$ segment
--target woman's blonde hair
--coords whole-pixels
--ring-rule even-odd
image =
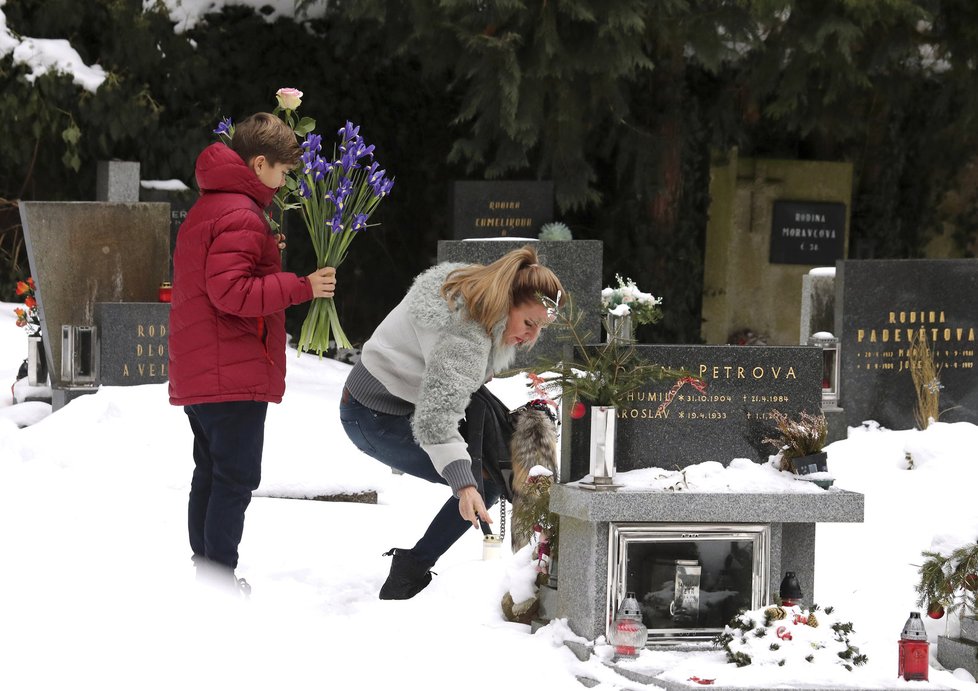
[[[441,294],[451,304],[459,298],[464,302],[471,317],[485,328],[487,334],[491,334],[494,326],[507,316],[511,307],[531,302],[538,302],[542,296],[563,303],[564,293],[560,280],[550,269],[541,265],[534,247],[528,245],[508,253],[498,260],[488,265],[473,264],[451,272],[442,287]]]

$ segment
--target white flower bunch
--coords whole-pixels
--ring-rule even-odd
[[[650,324],[658,322],[662,316],[661,304],[663,300],[640,290],[633,280],[622,277],[616,274],[618,284],[616,288],[607,287],[602,290],[602,306],[605,311],[616,316],[634,315],[634,321],[640,324]]]

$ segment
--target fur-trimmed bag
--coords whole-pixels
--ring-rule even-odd
[[[482,482],[484,475],[490,478],[500,487],[504,497],[514,505],[514,515],[533,466],[542,466],[556,475],[557,457],[556,420],[545,403],[533,401],[511,411],[483,385],[472,397],[460,429],[467,442],[472,461],[472,468],[480,493],[485,496]],[[514,552],[529,542],[530,528],[514,525],[511,540]]]

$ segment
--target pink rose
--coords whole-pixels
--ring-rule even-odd
[[[294,88],[280,88],[276,93],[276,98],[280,107],[286,110],[294,110],[298,108],[301,103],[302,92]]]

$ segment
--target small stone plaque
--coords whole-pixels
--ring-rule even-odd
[[[978,374],[976,352],[978,345],[978,311],[974,305],[978,289],[978,259],[912,260],[851,260],[839,262],[836,273],[837,305],[842,304],[841,314],[837,309],[837,334],[841,334],[840,351],[840,406],[845,409],[847,425],[855,426],[872,419],[890,430],[915,428],[914,412],[917,402],[908,356],[911,337],[923,331],[940,369],[938,373],[940,421],[978,423]]]
[[[846,208],[844,203],[778,200],[773,202],[769,261],[773,264],[833,265],[836,260],[844,257],[846,220]]]
[[[455,239],[505,237],[537,238],[541,225],[553,220],[553,181],[455,181],[453,192],[453,226]]]
[[[794,417],[802,411],[818,414],[821,403],[822,352],[818,347],[651,345],[636,345],[641,359],[675,368],[682,368],[707,381],[706,391],[700,392],[688,383],[671,392],[676,382],[653,382],[633,395],[618,411],[615,460],[618,472],[650,467],[674,469],[709,461],[716,461],[726,465],[736,457],[765,463],[774,450],[761,440],[777,433],[770,414],[775,409]],[[586,414],[581,420],[564,420],[571,423],[571,474],[565,481],[579,479],[590,472],[589,451],[590,419]]]
[[[100,385],[124,386],[167,382],[169,303],[95,303],[95,320],[100,334]]]

